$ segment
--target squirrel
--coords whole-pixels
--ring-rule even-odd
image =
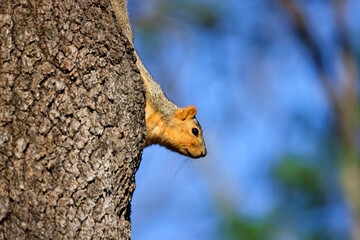
[[[146,134],[145,147],[155,144],[163,146],[170,150],[192,158],[198,158],[206,156],[207,152],[203,135],[202,129],[196,117],[197,110],[195,106],[189,106],[184,108],[180,108],[167,98],[160,86],[155,81],[145,67],[135,50],[136,60],[136,64],[139,70],[146,89],[146,106],[145,110],[146,130]],[[134,48],[133,35],[129,20],[127,9],[127,0],[110,0],[112,6],[119,24],[124,33]]]

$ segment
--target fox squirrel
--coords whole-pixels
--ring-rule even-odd
[[[145,110],[146,124],[146,136],[145,147],[149,146],[153,144],[158,144],[183,155],[193,158],[198,158],[206,156],[207,152],[203,135],[202,130],[200,125],[195,117],[197,110],[195,106],[189,106],[185,108],[180,108],[168,99],[159,85],[154,80],[143,64],[136,51],[135,52],[137,60],[136,63],[146,88],[146,106]],[[129,21],[127,9],[127,4],[125,0],[110,0],[116,16],[121,28],[124,32],[126,36],[133,45],[133,36],[131,27]]]

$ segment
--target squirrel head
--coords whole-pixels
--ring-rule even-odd
[[[185,108],[180,108],[174,111],[170,116],[163,118],[159,112],[154,109],[151,104],[147,104],[146,109],[146,126],[147,130],[145,146],[149,146],[153,144],[158,144],[183,155],[194,158],[198,158],[206,156],[207,152],[201,127],[195,117],[197,111],[194,106],[189,106]]]
[[[166,132],[170,140],[168,148],[181,154],[190,157],[194,158],[198,158],[206,156],[207,152],[204,139],[202,130],[200,125],[195,117],[197,110],[195,106],[189,106],[187,107],[176,110],[172,119],[173,122]]]

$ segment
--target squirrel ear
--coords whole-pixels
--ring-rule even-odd
[[[187,119],[190,119],[196,116],[197,110],[195,106],[187,106],[189,107],[178,109],[175,113],[175,117],[183,121]]]

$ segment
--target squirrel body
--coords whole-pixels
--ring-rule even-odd
[[[139,69],[141,77],[143,80],[146,90],[146,106],[145,110],[146,130],[146,136],[145,147],[155,144],[157,144],[188,157],[197,158],[206,156],[207,152],[203,135],[202,130],[200,125],[195,117],[197,110],[195,106],[189,106],[185,108],[181,108],[168,99],[161,88],[152,77],[143,64],[135,49],[136,60],[136,64]],[[125,0],[110,0],[116,16],[121,28],[130,42],[134,47],[132,30],[129,21],[127,9],[127,4]]]

